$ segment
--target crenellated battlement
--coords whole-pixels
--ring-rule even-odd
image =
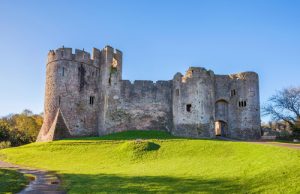
[[[59,48],[55,50],[50,50],[48,53],[48,63],[53,61],[65,59],[63,60],[72,60],[73,56],[72,52],[72,48],[67,48],[61,47],[63,48]]]
[[[128,85],[126,86],[131,86],[135,88],[152,87],[171,86],[170,85],[170,83],[173,81],[171,80],[158,80],[155,82],[151,80],[135,80],[132,82],[129,80],[122,80],[123,84]]]
[[[67,60],[85,63],[88,64],[93,64],[93,60],[91,57],[90,53],[83,50],[77,49],[75,49],[75,53],[73,53],[72,48],[66,48],[62,47],[55,50],[50,50],[48,54],[48,59],[47,63],[50,63],[54,61],[61,60]]]
[[[75,49],[75,53],[73,53],[73,49],[72,48],[68,48],[62,47],[54,50],[50,50],[48,53],[47,64],[52,62],[55,61],[62,60],[66,60],[84,63],[88,64],[93,65],[97,64],[101,59],[101,58],[106,57],[110,55],[112,59],[116,60],[120,63],[122,60],[122,53],[121,51],[110,46],[105,46],[102,50],[95,48],[93,48],[92,55],[88,52],[80,49]]]

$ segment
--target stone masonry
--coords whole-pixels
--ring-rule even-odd
[[[74,55],[71,48],[61,48],[49,51],[46,69],[46,82],[44,112],[44,122],[39,134],[37,141],[50,141],[68,137],[99,136],[119,131],[130,130],[165,130],[176,136],[199,138],[212,138],[219,136],[241,139],[260,139],[260,118],[259,85],[258,75],[254,72],[249,72],[227,75],[215,75],[213,71],[198,67],[190,67],[184,75],[177,73],[172,80],[155,82],[142,80],[137,80],[132,83],[127,80],[122,80],[122,52],[109,46],[101,50],[94,48],[92,56],[83,50],[76,49]]]

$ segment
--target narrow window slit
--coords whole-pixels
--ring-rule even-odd
[[[95,104],[94,103],[95,96],[94,98],[94,96],[90,96],[89,103],[91,105]]]

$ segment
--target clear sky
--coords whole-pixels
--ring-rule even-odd
[[[0,116],[19,112],[26,108],[38,113],[43,112],[43,107],[45,80],[45,64],[48,51],[63,46],[84,49],[90,52],[93,47],[101,48],[108,44],[123,51],[123,78],[131,80],[170,80],[176,72],[184,73],[189,66],[201,66],[212,70],[217,74],[226,74],[244,71],[257,71],[260,76],[261,102],[264,103],[275,91],[284,87],[300,85],[300,1],[279,0],[238,0],[234,1],[226,0],[215,1],[211,0],[203,1],[199,0],[191,1],[187,0],[177,1],[158,0],[80,1],[57,0],[39,1],[27,1],[0,0]]]

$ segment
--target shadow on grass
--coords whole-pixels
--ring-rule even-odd
[[[159,192],[160,193],[197,193],[201,192],[208,193],[234,193],[240,191],[240,185],[235,181],[219,179],[195,179],[177,178],[161,176],[141,176],[133,177],[102,174],[94,175],[70,174],[64,174],[63,176],[67,181],[65,182],[67,189],[70,193],[95,193],[99,192],[116,193],[147,193],[151,192],[155,193]]]
[[[179,139],[186,140],[184,139],[197,140],[208,140],[225,141],[229,141],[217,138],[201,138],[183,137],[175,136],[166,131],[158,130],[126,130],[128,131],[117,132],[106,135],[95,137],[77,137],[62,139],[65,140],[128,140],[147,139],[153,139],[170,140],[174,139],[178,140]]]
[[[157,130],[130,130],[126,131],[118,132],[102,136],[98,137],[79,137],[63,139],[64,140],[125,140],[144,139],[183,139],[182,137],[178,137],[174,136],[169,133],[165,131]]]
[[[214,193],[212,194],[225,193],[300,193],[300,186],[298,183],[298,173],[295,171],[288,171],[287,171],[286,167],[268,171],[262,171],[252,176],[244,174],[243,176],[226,178],[210,177],[192,177],[188,178],[184,177],[164,176],[130,176],[111,174],[97,174],[93,175],[87,174],[63,174],[63,178],[65,182],[66,189],[72,193],[97,193],[101,192],[108,193]],[[298,166],[295,166],[291,169],[298,169]],[[286,179],[287,175],[291,179]]]
[[[29,183],[29,179],[24,176],[24,175],[20,173],[15,170],[9,169],[0,169],[0,193],[14,193],[18,192],[25,187]]]

